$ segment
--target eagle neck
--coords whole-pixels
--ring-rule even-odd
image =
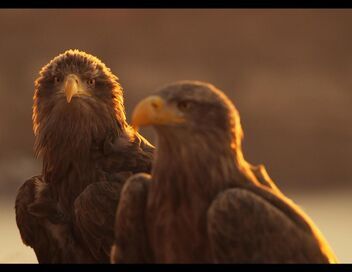
[[[45,182],[51,184],[50,188],[54,197],[57,199],[64,210],[71,210],[75,199],[90,183],[103,181],[105,176],[100,166],[101,159],[104,158],[104,143],[108,137],[114,139],[124,132],[124,127],[117,118],[114,112],[107,110],[101,110],[99,115],[90,110],[95,105],[83,104],[83,103],[71,108],[66,108],[64,112],[61,108],[54,108],[54,110],[61,111],[56,114],[51,114],[50,119],[44,120],[40,124],[36,138],[35,147],[37,155],[43,157],[43,168],[42,172]],[[66,118],[69,114],[70,118]]]
[[[184,135],[159,135],[157,148],[152,175],[154,181],[153,186],[154,199],[161,202],[170,201],[170,205],[176,209],[181,205],[193,206],[195,202],[208,202],[213,199],[215,195],[227,188],[234,186],[238,183],[244,182],[244,178],[238,166],[237,159],[237,150],[231,147],[231,137],[227,137],[210,131],[206,137],[200,134],[193,134],[191,140],[177,139],[177,137],[184,137]]]

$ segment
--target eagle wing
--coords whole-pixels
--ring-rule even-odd
[[[228,189],[219,195],[212,203],[207,214],[208,233],[212,252],[215,262],[226,263],[328,263],[330,258],[323,253],[315,236],[301,225],[294,221],[292,217],[286,213],[287,211],[279,209],[277,204],[274,205],[260,195],[246,189]]]
[[[83,242],[97,261],[106,263],[110,262],[110,257],[111,247],[113,243],[116,209],[119,202],[120,194],[123,185],[129,176],[135,173],[144,172],[150,172],[154,147],[146,140],[135,131],[134,137],[130,137],[123,135],[113,140],[108,139],[104,144],[104,167],[107,182],[99,182],[91,184],[81,193],[75,201],[74,207],[75,211],[75,226],[81,241]]]
[[[40,176],[34,176],[26,181],[19,189],[16,198],[15,206],[16,218],[16,222],[22,239],[25,245],[32,247],[35,253],[39,263],[54,263],[59,261],[62,257],[59,253],[59,245],[52,237],[46,226],[49,224],[57,224],[61,220],[60,215],[56,211],[56,206],[54,202],[53,203],[48,195],[47,185],[42,180]]]
[[[109,263],[110,259],[110,251],[113,241],[114,231],[115,213],[119,200],[122,184],[121,182],[97,182],[89,185],[76,199],[74,205],[75,218],[74,219],[74,225],[77,232],[77,236],[90,251],[96,261],[104,263]]]
[[[111,251],[111,263],[149,263],[152,258],[148,243],[145,216],[146,206],[148,194],[148,190],[150,181],[150,175],[140,173],[129,178],[123,188],[118,208],[116,213],[115,234],[115,241]]]

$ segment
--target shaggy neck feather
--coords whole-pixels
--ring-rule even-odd
[[[216,131],[208,131],[206,136],[198,134],[193,134],[191,140],[186,142],[187,136],[180,134],[172,134],[165,130],[159,132],[157,154],[154,162],[153,179],[154,199],[161,202],[168,198],[173,201],[172,205],[176,208],[181,204],[190,204],[194,201],[212,199],[219,192],[233,185],[236,181],[241,182],[243,179],[236,162],[237,158],[236,150],[231,147],[231,136],[220,133]]]
[[[48,107],[41,109],[44,114],[38,117],[40,121],[38,123],[35,144],[35,150],[37,155],[43,157],[43,175],[45,182],[58,185],[52,186],[53,194],[63,202],[62,206],[69,208],[72,204],[74,200],[83,190],[87,185],[93,182],[97,182],[103,180],[103,175],[101,174],[94,158],[102,153],[102,148],[106,137],[112,134],[116,136],[122,133],[123,127],[119,122],[115,116],[115,111],[110,109],[103,104],[99,104],[94,101],[80,101],[76,100],[67,105],[66,101],[60,101],[54,105],[44,105]]]

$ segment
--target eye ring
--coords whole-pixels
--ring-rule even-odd
[[[95,84],[95,79],[89,79],[88,78],[87,83],[89,86],[94,86]]]
[[[192,102],[190,101],[182,100],[184,101],[180,101],[177,103],[177,107],[182,111],[185,111],[190,110],[192,106]]]

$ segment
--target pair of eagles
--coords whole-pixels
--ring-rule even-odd
[[[276,187],[262,166],[254,167],[245,161],[241,150],[242,131],[238,112],[225,94],[210,84],[194,81],[183,81],[168,85],[140,102],[134,110],[131,127],[126,121],[122,90],[115,75],[98,58],[77,50],[69,50],[56,57],[43,67],[35,84],[33,115],[33,126],[35,137],[35,154],[43,159],[42,174],[29,179],[20,187],[16,200],[16,220],[23,242],[33,248],[40,263],[265,263],[336,263],[336,258],[321,234],[308,217]],[[152,125],[157,133],[157,145],[156,149],[136,131],[136,127]]]

